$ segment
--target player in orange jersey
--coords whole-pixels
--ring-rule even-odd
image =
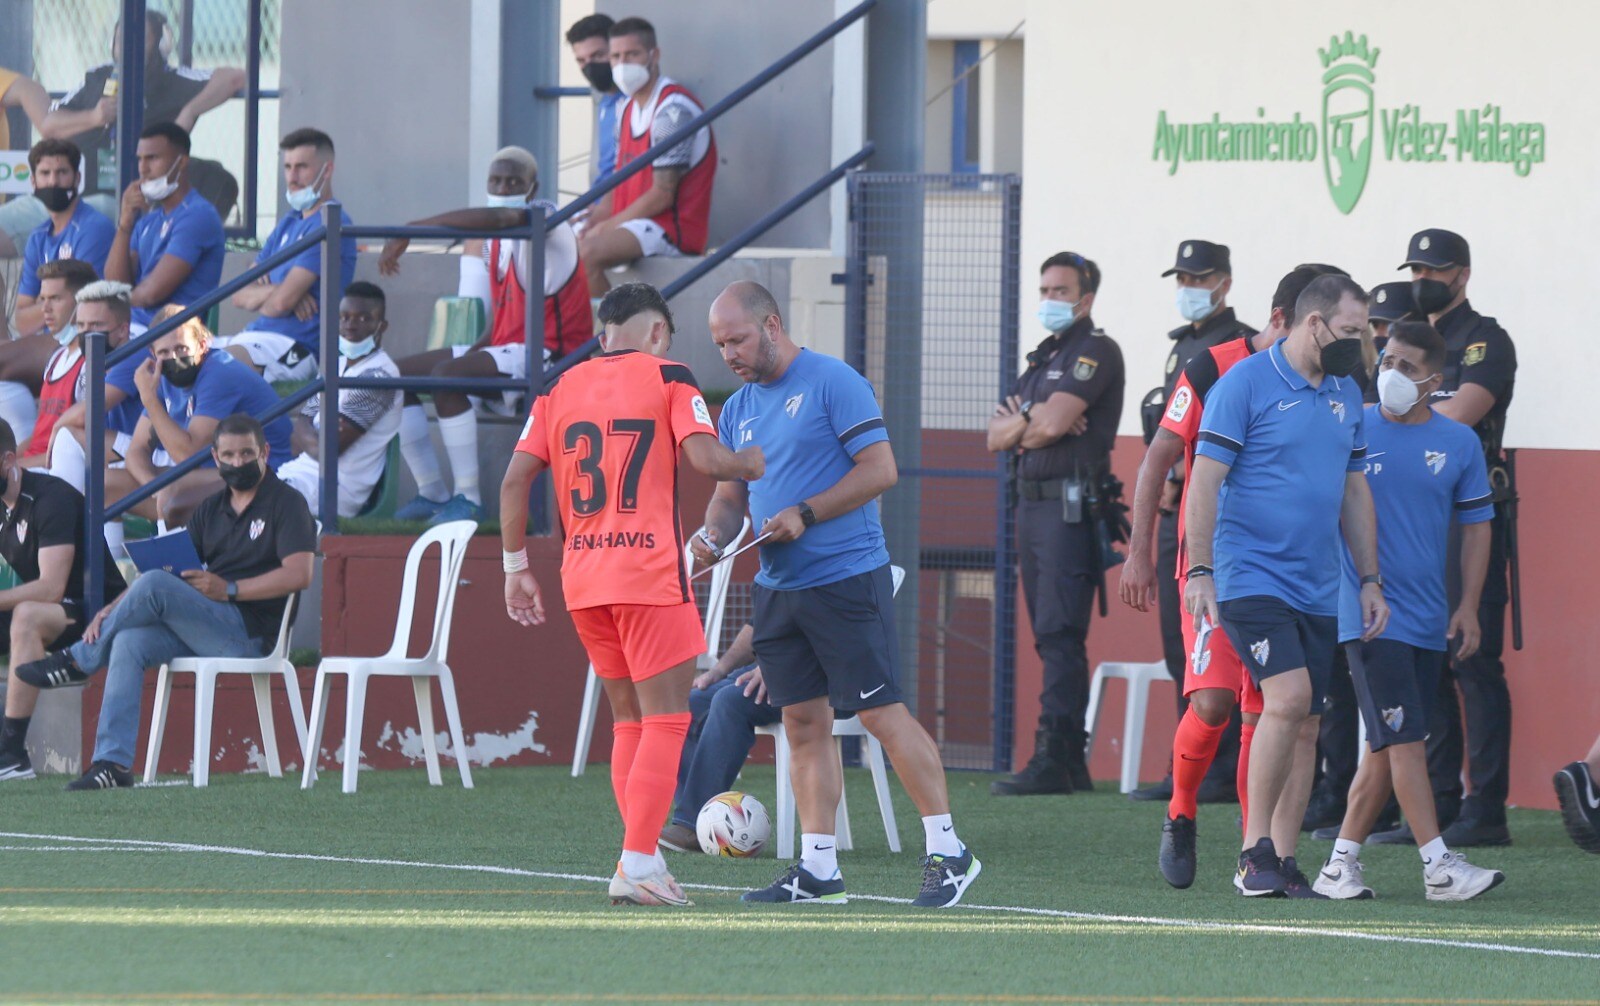
[[[657,852],[657,839],[670,811],[680,754],[690,721],[688,701],[696,656],[705,650],[704,634],[683,561],[684,545],[677,503],[678,449],[695,469],[720,481],[758,480],[765,471],[763,451],[754,446],[735,452],[723,445],[690,369],[660,358],[670,349],[674,327],[668,307],[654,287],[635,282],[611,290],[599,306],[604,354],[569,369],[536,399],[501,486],[501,512],[507,614],[527,627],[546,621],[539,586],[528,567],[525,538],[529,492],[537,473],[552,468],[564,542],[562,589],[576,629],[603,684],[614,720],[611,779],[625,828],[622,857],[609,889],[613,903],[684,906],[691,904]]]

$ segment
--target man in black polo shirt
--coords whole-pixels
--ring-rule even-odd
[[[93,761],[87,772],[67,788],[81,790],[131,786],[145,670],[181,656],[256,657],[274,645],[288,597],[310,585],[317,532],[305,500],[270,471],[265,433],[256,419],[237,413],[218,424],[212,454],[227,488],[199,504],[187,527],[205,569],[184,572],[181,578],[160,570],[146,572],[90,622],[80,643],[15,668],[13,676],[40,689],[78,685],[103,667],[108,668]]]
[[[10,426],[0,421],[0,506],[5,513],[0,528],[0,556],[14,569],[19,585],[0,591],[0,629],[9,634],[11,667],[43,657],[47,649],[60,649],[80,639],[89,620],[83,601],[84,497],[64,480],[18,467],[16,438]],[[13,672],[6,692],[4,720],[0,722],[0,781],[35,777],[25,745],[26,734],[37,699],[37,689],[19,680]],[[120,591],[125,586],[107,551],[104,561],[110,590]]]

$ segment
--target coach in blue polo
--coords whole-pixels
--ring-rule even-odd
[[[1336,639],[1343,534],[1361,579],[1360,608],[1366,639],[1381,633],[1388,616],[1377,559],[1374,507],[1363,471],[1365,451],[1361,391],[1351,376],[1361,364],[1361,338],[1368,324],[1368,297],[1345,276],[1325,275],[1311,282],[1296,301],[1296,324],[1285,339],[1234,366],[1209,393],[1190,482],[1185,524],[1189,562],[1185,604],[1202,633],[1215,626],[1226,632],[1263,692],[1264,708],[1250,753],[1248,811],[1235,886],[1243,894],[1319,898],[1295,862],[1295,849],[1313,778],[1317,718],[1332,669]]]
[[[864,728],[881,742],[923,819],[927,848],[917,906],[946,907],[956,904],[982,867],[954,832],[941,757],[935,744],[902,702],[899,685],[892,580],[877,498],[897,482],[897,469],[880,409],[868,381],[840,360],[799,348],[786,333],[778,306],[768,289],[745,280],[728,286],[712,304],[708,326],[724,360],[745,383],[722,407],[718,435],[732,448],[759,444],[769,461],[764,477],[754,482],[720,482],[704,519],[710,542],[692,539],[700,563],[715,562],[718,547],[736,536],[747,508],[757,533],[767,533],[754,590],[754,646],[764,687],[773,706],[780,708],[791,753],[791,777],[802,829],[802,857],[767,888],[746,892],[743,901],[765,903],[842,903],[848,899],[838,866],[834,830],[843,779],[832,733],[834,711],[856,714]]]

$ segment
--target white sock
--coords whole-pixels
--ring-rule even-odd
[[[660,853],[645,854],[624,850],[622,854],[621,863],[623,873],[628,879],[638,880],[646,878],[657,872],[657,861]]]
[[[455,485],[455,494],[463,496],[474,503],[481,505],[482,501],[479,485],[478,441],[477,418],[471,408],[457,416],[439,418],[439,425],[445,451],[450,463]]]
[[[119,561],[127,556],[125,545],[125,529],[121,519],[106,521],[103,527],[103,534],[113,560]]]
[[[7,423],[12,430],[18,444],[23,444],[32,433],[37,420],[37,408],[35,398],[25,385],[18,382],[0,382],[0,419]]]
[[[52,437],[49,455],[49,464],[48,473],[69,483],[81,493],[85,492],[87,462],[85,449],[67,430],[58,426]]]
[[[1425,867],[1437,864],[1444,855],[1449,851],[1441,836],[1418,848]]]
[[[1335,843],[1333,854],[1335,858],[1354,860],[1358,859],[1362,843],[1340,837]]]
[[[802,838],[802,852],[801,865],[814,877],[820,880],[835,879],[839,874],[837,859],[837,845],[834,834],[823,834],[803,833]]]
[[[421,404],[403,407],[399,435],[402,455],[417,484],[420,496],[435,502],[445,502],[450,495],[432,443],[425,409]]]
[[[923,817],[922,822],[925,832],[926,854],[955,857],[960,855],[963,847],[954,831],[951,815],[946,814]]]

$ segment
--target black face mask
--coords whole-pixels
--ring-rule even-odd
[[[75,189],[61,186],[35,188],[34,194],[50,213],[62,212],[70,206],[76,197]]]
[[[1348,377],[1360,368],[1362,361],[1362,349],[1361,340],[1356,338],[1342,339],[1336,337],[1333,341],[1321,346],[1319,350],[1320,367],[1325,373],[1338,377]],[[1329,332],[1333,334],[1330,327]]]
[[[218,462],[218,473],[224,483],[234,490],[247,491],[256,487],[264,477],[264,471],[259,462],[252,462],[240,465],[228,465]]]
[[[1450,303],[1454,296],[1449,284],[1435,279],[1417,279],[1412,282],[1413,299],[1419,311],[1425,314],[1435,314],[1441,312]]]
[[[581,70],[582,74],[596,92],[606,93],[615,89],[612,71],[609,62],[592,62],[584,64]]]
[[[161,371],[164,377],[173,385],[180,388],[187,388],[193,385],[197,379],[200,363],[194,360],[174,357],[161,361]]]

